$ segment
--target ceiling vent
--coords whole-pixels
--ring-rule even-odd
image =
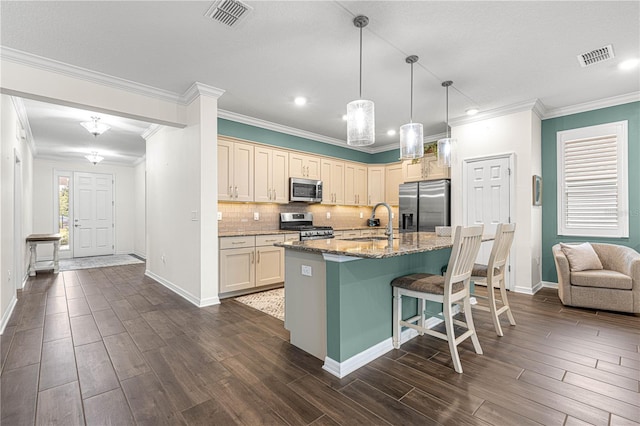
[[[582,67],[585,67],[614,58],[614,54],[613,50],[612,45],[607,45],[607,46],[593,50],[589,52],[584,53],[577,56],[579,62]]]
[[[237,0],[216,0],[205,13],[204,16],[220,22],[230,27],[234,26],[244,19],[252,9],[251,7]]]

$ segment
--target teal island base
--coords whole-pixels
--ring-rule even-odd
[[[392,290],[390,283],[395,277],[418,272],[440,274],[441,269],[448,261],[451,252],[450,247],[423,252],[380,258],[365,258],[289,249],[285,249],[285,328],[289,330],[291,343],[320,359],[324,359],[324,369],[336,376],[343,377],[392,349]],[[403,297],[403,318],[414,317],[417,312],[417,300]],[[435,303],[425,309],[432,315],[442,312],[442,305]],[[407,329],[403,332],[402,341],[408,340],[416,335],[414,330]],[[433,326],[441,321],[432,317],[427,324]]]

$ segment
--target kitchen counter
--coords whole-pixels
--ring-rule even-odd
[[[229,231],[223,231],[218,233],[218,237],[227,237],[250,236],[268,235],[285,234],[296,234],[296,231],[288,230],[272,229],[274,230],[251,230]],[[364,226],[360,227],[348,227],[334,228],[334,231],[338,232],[340,231],[363,230],[377,230],[381,229],[384,230],[384,227],[373,227]],[[394,229],[394,234],[396,231]]]
[[[450,248],[452,244],[452,237],[439,237],[431,232],[403,233],[394,233],[393,245],[389,246],[388,239],[384,236],[358,238],[357,240],[346,240],[336,239],[301,241],[296,241],[274,244],[287,249],[342,256],[351,256],[361,258],[379,259]],[[493,237],[486,236],[482,240],[489,240]]]

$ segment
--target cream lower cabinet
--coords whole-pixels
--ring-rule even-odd
[[[289,152],[281,150],[266,148],[256,146],[254,153],[255,162],[254,185],[254,202],[261,202],[281,203],[285,204],[289,202],[289,187],[288,183],[289,171]]]
[[[240,237],[224,237],[219,239],[220,253],[219,293],[221,294],[284,282],[284,248],[272,246],[275,242],[285,242],[285,234],[279,234],[271,235]],[[298,239],[297,233],[291,235],[286,240]]]

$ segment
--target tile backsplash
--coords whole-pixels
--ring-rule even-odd
[[[279,216],[281,212],[294,212],[298,213],[311,212],[314,217],[313,224],[319,226],[331,226],[335,229],[367,226],[367,219],[371,216],[372,207],[338,206],[333,206],[318,204],[293,203],[287,204],[238,203],[219,202],[218,211],[222,213],[222,220],[218,221],[219,232],[258,231],[279,230]],[[386,226],[388,214],[386,208],[380,207],[376,212],[376,218],[380,218],[381,226]],[[395,214],[394,223],[398,219],[398,207],[391,208]],[[260,220],[254,220],[254,213],[258,213]],[[327,219],[327,213],[331,215]]]

